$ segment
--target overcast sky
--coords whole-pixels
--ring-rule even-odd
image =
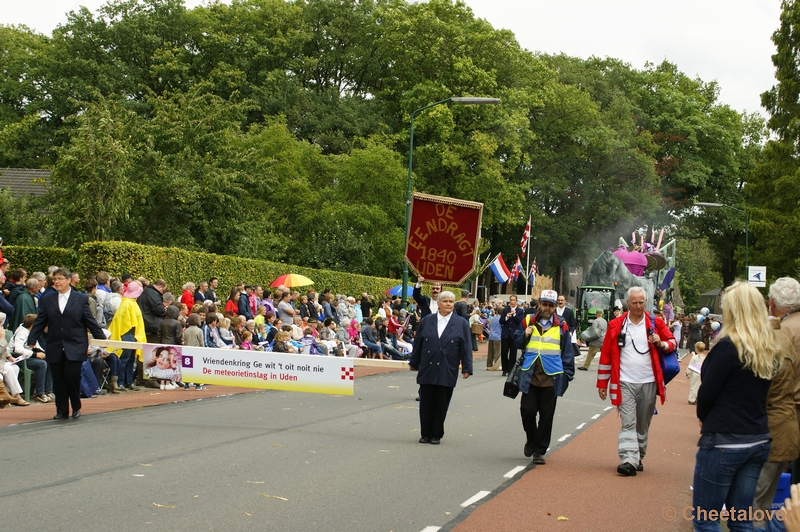
[[[740,111],[762,112],[759,95],[775,83],[771,56],[775,50],[770,36],[779,26],[780,0],[604,0],[465,0],[476,16],[487,20],[496,28],[511,29],[523,48],[550,53],[564,53],[585,58],[591,56],[619,58],[640,69],[648,62],[658,63],[667,59],[691,77],[699,77],[705,81],[716,80],[721,86],[720,100]],[[66,21],[65,13],[83,4],[93,11],[106,2],[101,0],[0,0],[0,24],[23,24],[48,35],[58,24]],[[204,3],[199,0],[185,0],[188,8]]]

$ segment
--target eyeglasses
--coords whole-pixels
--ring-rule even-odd
[[[434,287],[430,289],[433,291],[438,292],[442,291],[441,290],[441,288],[435,287]]]

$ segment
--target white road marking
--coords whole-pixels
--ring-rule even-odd
[[[603,410],[606,411],[607,411],[613,408],[614,407],[610,406],[608,407],[607,407]]]
[[[575,430],[579,430],[583,428],[586,424],[587,423],[583,423],[581,424],[575,428],[577,429]]]
[[[440,530],[441,528],[442,527],[434,526],[428,526],[424,528],[421,532],[436,532]]]
[[[600,414],[596,414],[590,419],[594,419],[592,420],[599,418],[600,416]]]
[[[479,491],[478,493],[469,499],[462,503],[461,504],[462,507],[467,507],[473,504],[486,496],[491,492],[488,491]]]
[[[513,478],[516,474],[525,469],[525,466],[518,466],[507,472],[504,476],[504,478]]]
[[[562,442],[569,438],[572,435],[570,434],[565,434],[565,435],[558,439],[557,441]]]

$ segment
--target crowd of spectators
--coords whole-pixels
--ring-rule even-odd
[[[143,343],[214,348],[405,360],[410,356],[420,312],[413,300],[404,308],[399,297],[376,299],[364,292],[359,299],[351,295],[335,294],[328,288],[317,294],[312,288],[303,292],[282,286],[275,288],[239,283],[222,297],[218,294],[219,282],[215,277],[197,282],[188,281],[173,293],[163,279],[150,280],[126,274],[116,277],[102,270],[82,281],[77,272],[72,275],[70,288],[87,294],[91,311],[98,323],[108,331],[109,339]],[[32,396],[37,403],[53,402],[52,381],[44,353],[45,336],[33,350],[26,345],[28,331],[35,318],[40,298],[53,290],[52,273],[36,272],[30,275],[22,268],[9,272],[8,259],[0,259],[0,275],[4,281],[0,304],[9,340],[0,367],[7,389],[19,393],[19,381],[23,366],[34,373]],[[126,349],[110,350],[95,348],[90,351],[89,366],[96,382],[94,394],[135,391],[144,386],[167,389],[190,388],[192,383],[176,382],[170,379],[149,378],[153,371],[144,371],[141,351]],[[464,317],[479,325],[481,333],[475,335],[475,349],[494,308],[475,302]],[[25,402],[18,396],[20,405]]]
[[[82,280],[76,272],[71,276],[71,289],[88,294],[91,312],[99,324],[108,331],[109,339],[143,343],[229,349],[404,360],[410,356],[416,327],[423,313],[412,298],[404,308],[399,296],[376,298],[362,292],[359,298],[325,289],[319,294],[312,288],[301,291],[282,286],[274,288],[240,282],[223,295],[218,293],[218,278],[187,282],[173,292],[163,279],[136,278],[127,273],[116,277],[102,270]],[[52,273],[36,272],[29,276],[24,269],[9,270],[8,259],[0,259],[0,277],[4,281],[0,302],[0,313],[5,313],[4,326],[8,331],[8,342],[0,368],[8,390],[18,390],[23,367],[33,372],[32,400],[43,403],[53,402],[52,381],[44,353],[45,336],[34,349],[29,349],[26,340],[41,297],[53,291]],[[89,366],[96,382],[96,393],[119,393],[138,390],[144,387],[190,389],[192,384],[152,378],[144,370],[142,352],[128,349],[110,350],[95,348],[90,351]],[[491,317],[499,313],[504,302],[489,304],[469,300],[464,296],[458,314],[469,320],[473,334],[473,349],[488,336]]]

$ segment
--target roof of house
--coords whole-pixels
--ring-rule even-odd
[[[5,168],[0,168],[0,188],[5,188],[9,190],[13,196],[17,197],[30,195],[35,196],[41,196],[45,194],[48,185],[50,181],[51,172],[49,170],[35,169]]]

